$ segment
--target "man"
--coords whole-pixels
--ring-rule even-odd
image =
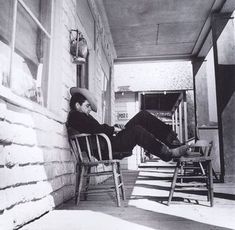
[[[113,152],[131,152],[136,145],[139,145],[152,154],[159,157],[165,161],[169,161],[173,158],[182,156],[187,153],[188,146],[182,145],[176,148],[171,148],[175,143],[180,144],[176,134],[171,130],[170,126],[164,123],[157,118],[146,111],[142,111],[137,114],[127,122],[123,129],[117,126],[110,126],[106,124],[101,124],[89,114],[92,111],[97,112],[96,102],[91,93],[87,89],[83,88],[72,87],[70,90],[71,95],[70,106],[71,111],[69,113],[67,121],[67,127],[70,135],[70,131],[76,132],[93,134],[98,133],[105,133],[110,138]],[[121,155],[117,154],[112,157],[115,159],[121,159],[130,155]],[[107,160],[106,151],[103,151],[103,158]]]

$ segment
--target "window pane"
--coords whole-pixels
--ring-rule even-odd
[[[48,69],[49,55],[49,49],[50,40],[33,19],[26,11],[21,4],[18,4],[16,25],[15,46],[12,65],[11,86],[12,90],[19,95],[30,99],[41,104],[45,104],[47,96]],[[41,10],[38,6],[40,1],[33,1],[30,5],[31,9],[34,9],[34,13],[39,17],[43,17],[45,12]],[[50,18],[46,14],[44,18]],[[34,3],[36,5],[33,7]]]
[[[23,0],[23,1],[25,4],[46,30],[49,34],[50,32],[50,19],[51,5],[51,1],[49,0]]]
[[[7,81],[9,78],[10,56],[10,49],[9,45],[11,40],[12,29],[13,7],[13,1],[10,1],[0,0],[0,86],[1,84],[5,85],[9,85]]]

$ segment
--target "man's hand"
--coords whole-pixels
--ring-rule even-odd
[[[117,133],[123,130],[124,128],[125,130],[125,125],[119,124],[115,124],[114,127],[114,132]]]
[[[113,126],[121,129],[121,130],[125,129],[125,125],[121,124],[116,124]]]
[[[117,133],[121,131],[123,130],[118,127],[114,126],[114,132]]]

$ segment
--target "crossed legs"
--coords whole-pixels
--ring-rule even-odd
[[[187,148],[186,146],[182,146],[178,148],[173,149],[169,149],[172,140],[177,139],[171,129],[169,125],[166,124],[157,118],[146,111],[142,111],[137,114],[125,125],[125,129],[118,133],[112,140],[112,147],[114,152],[130,151],[137,145],[142,147],[149,152],[159,157],[165,161],[170,161],[173,157],[177,157],[182,155],[186,152]]]
[[[171,126],[166,124],[156,117],[154,116],[150,113],[146,111],[140,111],[140,112],[136,114],[133,118],[129,120],[125,126],[127,129],[135,126],[138,125],[142,127],[152,134],[157,139],[165,144],[169,147],[172,147],[173,143],[177,143],[180,144],[179,139],[178,141],[177,135],[173,130],[172,132]]]

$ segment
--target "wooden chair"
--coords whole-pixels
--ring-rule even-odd
[[[97,134],[76,134],[69,137],[69,141],[71,148],[71,150],[76,159],[76,178],[75,201],[78,206],[80,199],[81,192],[85,194],[85,201],[88,194],[95,194],[99,192],[102,193],[110,191],[115,191],[116,194],[117,206],[121,206],[120,199],[120,193],[119,188],[121,191],[122,199],[125,200],[125,191],[120,168],[120,160],[115,160],[113,159],[111,143],[107,135],[101,133]],[[105,188],[89,190],[90,177],[99,176],[105,176],[105,175],[114,177],[113,178],[114,185]],[[109,160],[102,160],[101,143],[101,138],[106,144],[108,155]],[[99,165],[99,171],[97,169]],[[84,184],[84,178],[86,179]]]
[[[190,181],[194,180],[201,180],[205,181],[205,186],[207,189],[207,199],[210,203],[211,206],[213,206],[213,177],[212,160],[210,155],[213,143],[206,140],[199,140],[194,144],[190,145],[190,150],[187,155],[188,156],[183,156],[174,160],[177,162],[175,169],[172,182],[168,200],[168,205],[170,205],[173,195],[177,181],[177,179],[181,179],[181,183],[184,178]],[[196,184],[193,185],[196,186]]]

